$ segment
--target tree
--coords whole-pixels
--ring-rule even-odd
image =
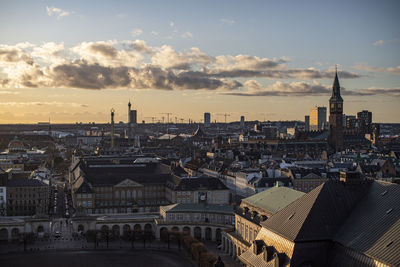
[[[188,251],[191,251],[191,245],[194,243],[198,242],[198,240],[189,235],[187,235],[183,237],[183,241],[184,245]]]
[[[200,259],[203,252],[204,253],[207,251],[203,243],[199,242],[195,242],[197,243],[192,243],[191,248],[192,256],[195,261],[199,263],[200,263]]]
[[[201,254],[200,263],[200,267],[213,267],[214,265],[217,261],[217,257],[211,252],[205,252]]]

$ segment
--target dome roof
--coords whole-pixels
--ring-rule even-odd
[[[15,136],[13,140],[9,142],[8,147],[9,151],[21,151],[25,150],[25,148],[22,141],[20,140]]]

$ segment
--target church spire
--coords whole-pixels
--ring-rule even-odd
[[[340,86],[338,77],[337,72],[337,64],[335,67],[335,78],[333,83],[333,87],[331,99],[329,100],[334,101],[339,101],[343,102],[343,100],[340,93]]]

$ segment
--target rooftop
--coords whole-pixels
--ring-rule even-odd
[[[289,205],[289,204],[303,196],[305,193],[285,187],[273,187],[266,190],[244,199],[241,201],[243,202],[267,211],[274,214]]]

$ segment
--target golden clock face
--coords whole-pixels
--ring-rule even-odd
[[[332,103],[331,106],[332,109],[336,106]]]

